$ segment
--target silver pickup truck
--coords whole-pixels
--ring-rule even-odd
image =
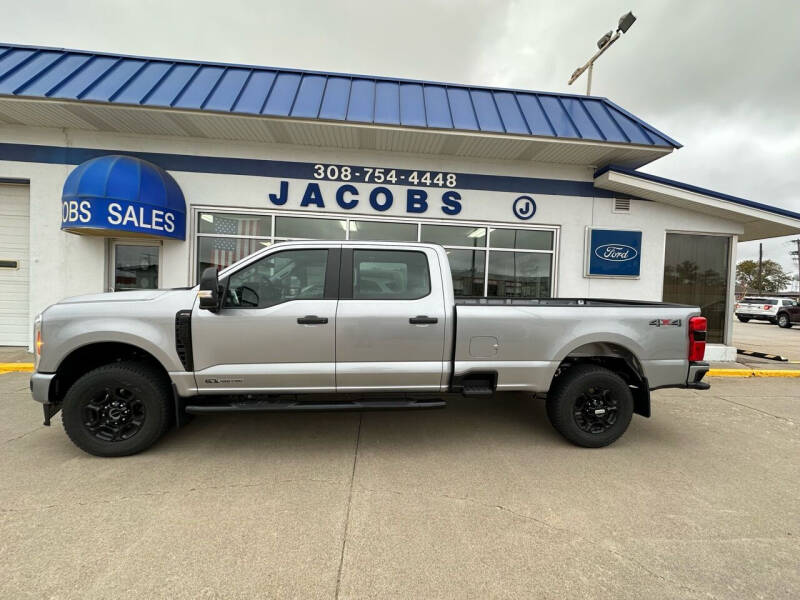
[[[34,322],[35,370],[30,381],[33,398],[44,405],[45,425],[60,409],[66,433],[82,450],[105,457],[138,453],[155,443],[171,425],[182,426],[191,414],[239,411],[283,411],[441,407],[458,396],[490,396],[504,392],[546,393],[548,419],[567,440],[584,447],[607,446],[624,433],[634,413],[650,417],[650,390],[665,387],[709,388],[702,379],[709,367],[704,361],[706,323],[698,308],[667,303],[588,299],[521,299],[455,298],[446,250],[437,245],[416,243],[303,241],[275,244],[223,270],[205,269],[199,287],[100,294],[67,299],[46,309]]]

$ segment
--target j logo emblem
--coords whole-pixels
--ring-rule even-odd
[[[522,220],[528,220],[533,217],[536,211],[536,205],[534,200],[529,196],[520,196],[513,202],[513,211],[516,217]]]

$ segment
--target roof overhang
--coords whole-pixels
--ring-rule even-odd
[[[739,241],[748,241],[796,234],[800,233],[800,214],[786,210],[731,196],[648,174],[633,172],[628,169],[616,167],[610,167],[596,172],[594,185],[599,188],[616,192],[621,195],[631,196],[659,202],[727,219],[742,224],[743,232],[739,237]]]
[[[504,133],[455,131],[382,125],[345,121],[307,120],[259,115],[245,115],[171,108],[163,109],[138,106],[63,100],[0,97],[0,125],[63,128],[105,132],[283,144],[326,148],[411,153],[419,155],[444,155],[469,158],[567,164],[600,168],[612,164],[638,168],[672,152],[672,147],[516,135]]]

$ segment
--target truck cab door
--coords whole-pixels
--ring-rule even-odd
[[[220,282],[226,290],[219,312],[200,309],[197,301],[192,314],[192,341],[196,384],[200,394],[244,393],[335,392],[335,321],[337,301],[340,249],[309,246],[281,249],[263,256],[226,275]]]
[[[447,323],[437,254],[431,249],[395,249],[384,246],[372,248],[362,246],[351,248],[344,246],[342,252],[340,295],[336,320],[336,387],[339,392],[379,390],[418,391],[440,391],[445,363],[445,334]]]

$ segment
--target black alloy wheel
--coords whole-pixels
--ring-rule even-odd
[[[547,398],[547,411],[548,417],[555,429],[570,442],[579,446],[595,448],[610,445],[625,432],[632,418],[634,405],[632,392],[627,382],[611,370],[595,364],[578,364],[570,367],[553,382]]]
[[[575,422],[582,431],[592,434],[602,433],[610,429],[616,421],[618,415],[617,410],[617,401],[613,396],[610,389],[597,386],[589,388],[576,399],[573,411],[573,415]]]
[[[85,428],[97,438],[104,441],[113,442],[129,439],[140,431],[146,419],[146,408],[142,401],[136,397],[134,392],[124,386],[103,387],[95,397],[86,398],[82,407],[83,420]]]
[[[63,400],[62,419],[66,433],[77,446],[88,453],[105,457],[131,455],[147,449],[161,437],[169,425],[172,414],[172,396],[167,375],[155,365],[136,361],[124,361],[101,366],[81,376],[68,390]]]

